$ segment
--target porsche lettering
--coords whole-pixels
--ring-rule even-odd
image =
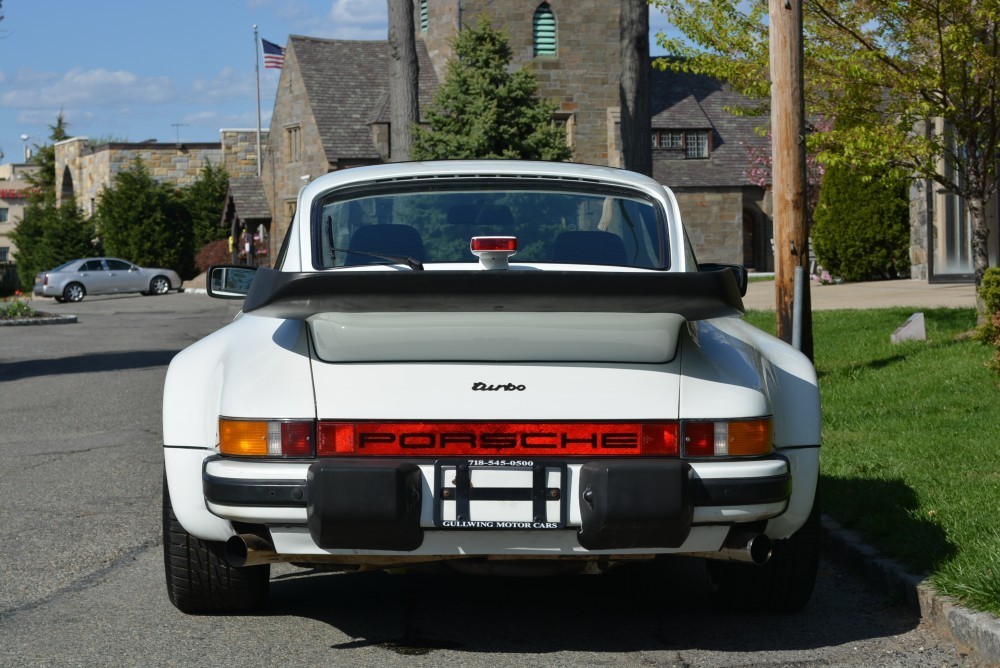
[[[574,448],[638,450],[640,446],[640,432],[606,432],[594,431],[587,434],[552,433],[472,432],[440,433],[424,432],[403,432],[395,433],[358,431],[358,448],[363,451],[376,452],[379,448],[418,450],[449,450],[454,448],[499,451],[523,449],[530,450],[544,449],[549,450]]]

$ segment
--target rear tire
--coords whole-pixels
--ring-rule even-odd
[[[63,295],[64,300],[71,302],[81,302],[86,293],[86,290],[82,284],[77,282],[72,282],[64,288]]]
[[[170,280],[163,276],[156,276],[150,282],[148,294],[159,295],[167,294],[171,288]]]
[[[807,521],[797,532],[787,539],[775,541],[770,560],[763,566],[730,562],[708,561],[710,579],[716,602],[727,608],[749,611],[770,612],[794,612],[803,608],[811,597],[817,575],[821,533],[819,505],[817,498]]]
[[[246,613],[260,608],[267,601],[270,571],[269,565],[234,568],[224,558],[224,544],[202,540],[192,536],[183,529],[173,512],[166,481],[164,477],[162,515],[164,564],[168,595],[173,605],[183,612],[191,614],[214,613]]]

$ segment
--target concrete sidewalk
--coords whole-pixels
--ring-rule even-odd
[[[891,307],[932,307],[975,308],[975,287],[971,284],[931,284],[924,280],[903,279],[898,280],[857,283],[846,283],[838,285],[819,285],[813,281],[809,283],[812,310],[884,308]],[[747,294],[743,300],[747,310],[775,310],[775,281],[750,282]]]

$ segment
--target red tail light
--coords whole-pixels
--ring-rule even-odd
[[[219,449],[222,454],[241,456],[274,457],[313,457],[313,421],[241,420],[219,418]]]
[[[677,423],[443,423],[419,422],[397,423],[353,423],[320,421],[317,430],[317,455],[322,456],[502,456],[532,457],[538,456],[675,456],[679,454],[678,438],[679,430]]]
[[[734,456],[750,456],[771,454],[773,448],[772,421],[769,417],[764,419],[705,422],[685,422],[683,430],[684,455],[689,457]]]

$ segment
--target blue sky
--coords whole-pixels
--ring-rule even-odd
[[[0,148],[5,155],[1,162],[21,162],[25,147],[20,135],[29,135],[28,145],[48,143],[49,128],[62,108],[71,135],[137,141],[149,140],[199,142],[218,142],[220,128],[254,128],[256,121],[253,25],[257,23],[261,37],[283,45],[290,34],[342,39],[386,39],[386,0],[169,0],[162,2],[135,0],[3,0],[4,21],[0,23]],[[262,128],[268,126],[280,71],[260,67]],[[655,9],[651,14],[651,33],[666,27]]]

